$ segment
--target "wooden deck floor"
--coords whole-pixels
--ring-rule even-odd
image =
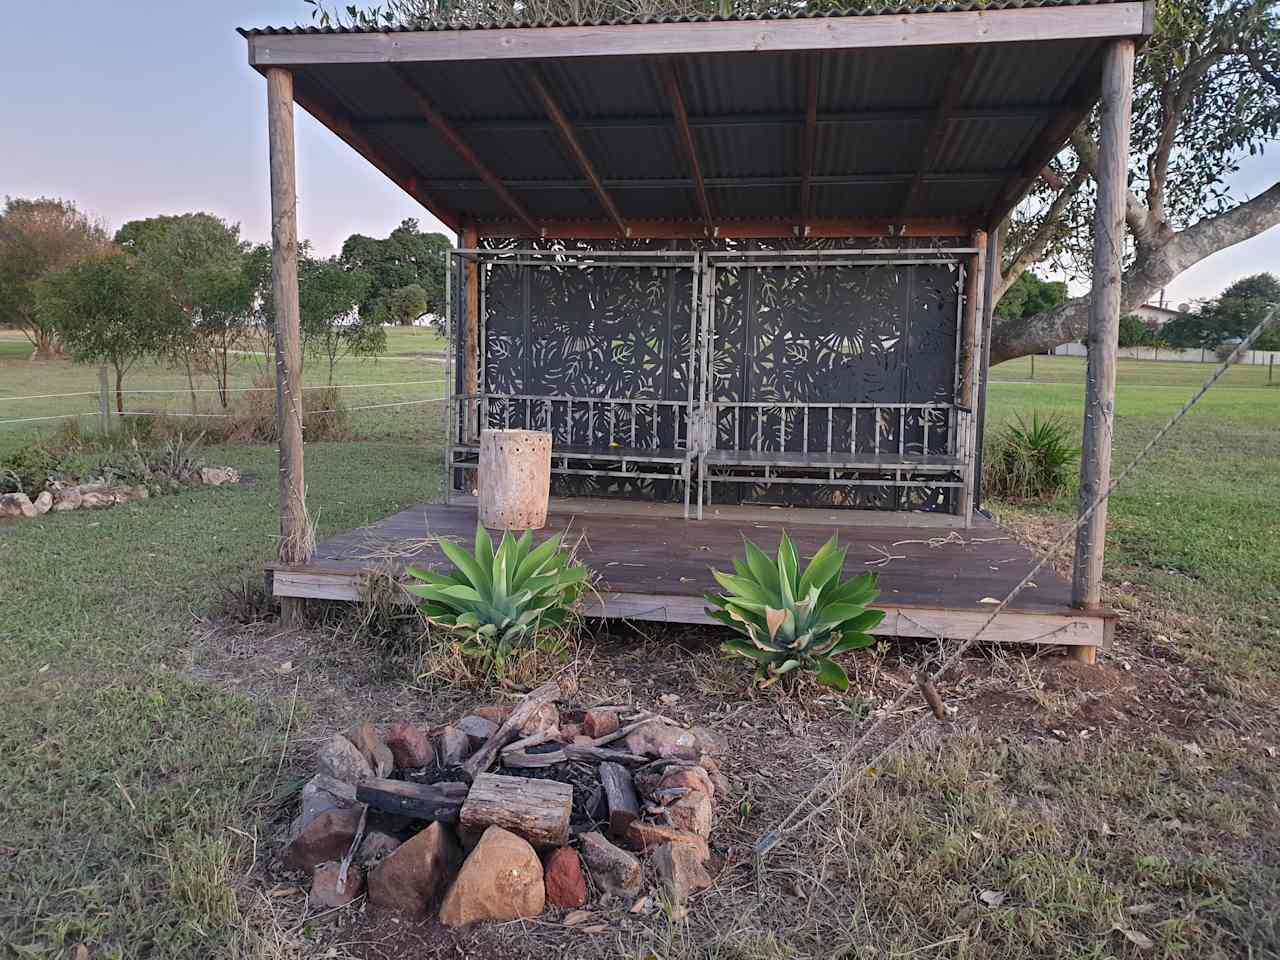
[[[992,602],[1001,599],[1036,562],[1030,551],[989,521],[964,530],[932,526],[920,516],[888,515],[880,526],[864,513],[845,519],[824,511],[726,510],[714,519],[687,521],[650,506],[592,501],[553,501],[546,531],[567,531],[566,543],[578,543],[579,558],[599,576],[598,595],[587,602],[587,615],[680,623],[708,623],[701,594],[716,587],[709,568],[729,569],[745,535],[769,552],[775,549],[784,527],[807,558],[834,532],[848,549],[845,575],[876,572],[881,594],[875,605],[889,612],[878,633],[886,636],[963,638],[972,634],[990,614]],[[470,544],[477,523],[474,504],[423,504],[320,543],[312,562],[297,567],[273,566],[274,594],[284,596],[354,601],[360,599],[364,580],[373,573],[401,573],[411,564],[440,568],[449,565],[434,542],[446,537]],[[984,635],[992,641],[1104,646],[1108,635],[1106,614],[1070,608],[1070,584],[1046,569]]]

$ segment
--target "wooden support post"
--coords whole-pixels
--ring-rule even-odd
[[[480,392],[479,373],[480,340],[479,335],[479,263],[472,259],[464,260],[464,282],[461,294],[462,301],[463,349],[462,392],[466,396],[464,422],[465,434],[463,439],[467,442],[477,442],[479,429],[477,396]],[[475,249],[477,245],[477,233],[475,227],[470,225],[463,228],[460,239],[462,249]]]
[[[979,251],[971,258],[965,280],[964,296],[965,300],[961,346],[959,386],[957,402],[970,411],[964,426],[964,433],[957,445],[964,453],[966,460],[964,471],[965,484],[961,494],[959,512],[967,527],[972,524],[975,501],[975,471],[978,461],[975,448],[978,441],[977,412],[980,398],[979,379],[982,368],[980,352],[983,341],[979,329],[985,314],[984,303],[987,235],[985,231],[975,231],[971,244]]]
[[[100,432],[104,435],[109,434],[111,429],[111,408],[109,372],[106,363],[99,366],[99,400],[100,404],[99,417]]]
[[[276,420],[279,461],[280,537],[279,559],[288,564],[306,563],[314,551],[314,542],[305,504],[301,371],[302,367],[297,262],[298,252],[296,211],[293,78],[288,70],[274,67],[267,70],[272,236],[273,297],[275,308],[276,386]],[[295,598],[281,598],[281,619],[287,625],[297,625],[301,619],[302,601]]]
[[[1103,57],[1100,131],[1096,170],[1097,189],[1092,290],[1088,334],[1086,389],[1081,462],[1080,513],[1084,513],[1105,491],[1110,482],[1121,286],[1135,45],[1128,39],[1110,42]],[[1073,569],[1073,606],[1088,609],[1100,604],[1108,504],[1103,501],[1078,531]],[[1074,653],[1077,659],[1092,663],[1097,648],[1085,647]]]

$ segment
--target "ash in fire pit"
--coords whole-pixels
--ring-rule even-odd
[[[650,855],[660,881],[678,903],[711,882],[705,870],[716,802],[728,789],[715,758],[723,750],[718,736],[701,728],[685,729],[630,705],[561,710],[559,685],[551,682],[532,692],[513,708],[484,707],[433,731],[435,737],[402,719],[381,732],[366,723],[324,745],[317,758],[320,771],[303,789],[302,809],[283,857],[288,865],[313,875],[312,898],[321,906],[341,906],[366,890],[373,907],[421,918],[439,905],[440,921],[450,925],[537,915],[547,906],[577,909],[589,901],[591,885],[599,896],[636,897],[644,885],[640,856]]]

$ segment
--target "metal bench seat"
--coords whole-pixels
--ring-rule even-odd
[[[706,453],[704,462],[710,466],[752,466],[802,469],[807,468],[853,470],[879,472],[911,471],[921,473],[952,473],[963,466],[963,459],[956,455],[905,453],[878,454],[870,453],[781,451],[725,450],[716,449]]]
[[[562,459],[616,461],[640,461],[656,463],[682,464],[693,455],[690,451],[677,448],[659,448],[574,445],[557,444],[553,442],[552,453],[552,460]],[[467,451],[478,452],[478,444],[458,444],[455,449],[460,452]]]

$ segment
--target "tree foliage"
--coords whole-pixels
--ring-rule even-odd
[[[170,307],[160,352],[185,370],[195,410],[194,373],[207,371],[214,379],[223,409],[229,404],[228,384],[230,359],[253,321],[254,283],[247,261],[250,246],[240,238],[239,227],[205,212],[153,217],[125,223],[116,234],[116,243],[135,254],[141,266],[152,273],[164,286]]]
[[[1196,311],[1183,314],[1165,326],[1162,333],[1172,346],[1214,349],[1225,343],[1239,342],[1261,321],[1272,308],[1280,304],[1280,279],[1268,272],[1243,278],[1226,288],[1219,297],[1204,304]],[[1254,348],[1262,350],[1280,350],[1280,326],[1274,324],[1255,341]]]
[[[386,334],[374,311],[368,314],[359,308],[371,284],[370,276],[362,270],[351,270],[337,258],[321,259],[306,257],[299,262],[300,325],[303,351],[327,360],[328,382],[332,386],[336,362],[346,355],[376,355],[386,347]]]
[[[1122,311],[1131,311],[1184,270],[1213,253],[1280,224],[1280,178],[1260,194],[1243,199],[1227,185],[1243,157],[1262,153],[1280,132],[1280,6],[1275,0],[1157,0],[1155,31],[1139,55],[1135,71],[1133,127],[1126,219],[1130,236],[1122,288]],[[1093,178],[1096,148],[1096,116],[1077,129],[1069,145],[1043,173],[1031,197],[1016,211],[1003,233],[1001,295],[1030,266],[1048,262],[1069,275],[1089,276],[1094,202]],[[992,361],[997,362],[1083,336],[1087,325],[1088,298],[1083,296],[1041,313],[998,321],[993,332]]]
[[[428,298],[424,289],[416,283],[388,292],[377,304],[383,322],[395,325],[410,326],[430,310]]]
[[[445,235],[421,232],[417,219],[406,219],[383,240],[356,234],[347,239],[343,246],[340,258],[349,269],[362,271],[370,277],[370,285],[360,302],[361,314],[370,315],[379,309],[381,303],[397,291],[414,285],[422,289],[426,304],[424,312],[443,314],[444,283],[447,253],[452,245]]]
[[[1119,322],[1118,347],[1136,347],[1146,345],[1151,339],[1152,333],[1141,317],[1136,314],[1130,313],[1121,316]]]
[[[78,209],[74,202],[53,198],[7,198],[0,216],[0,325],[20,328],[32,344],[37,358],[48,359],[57,353],[56,331],[44,325],[37,308],[37,285],[41,278],[86,257],[102,253],[108,248],[109,239],[103,225]]]
[[[161,351],[170,313],[167,292],[161,279],[129,252],[117,250],[84,259],[42,278],[37,285],[37,311],[40,323],[54,331],[77,362],[109,364],[114,369],[117,412],[123,412],[123,381],[127,372],[142,358]]]
[[[1034,272],[1029,270],[1019,276],[1008,288],[995,309],[996,316],[1006,319],[1017,319],[1051,309],[1065,302],[1068,296],[1067,283],[1060,281],[1045,281]]]

